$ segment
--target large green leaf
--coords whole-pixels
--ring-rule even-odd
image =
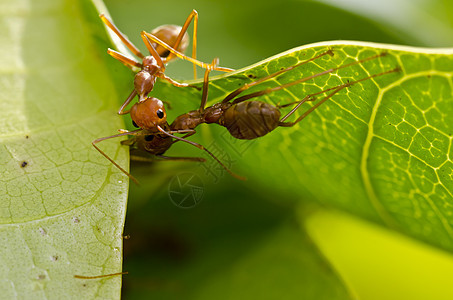
[[[128,182],[125,176],[109,164],[90,144],[97,137],[113,134],[122,121],[113,114],[118,100],[111,69],[106,68],[103,54],[107,45],[105,33],[91,4],[86,1],[34,1],[30,2],[0,1],[1,50],[0,63],[0,175],[0,290],[2,299],[79,298],[118,298],[121,285],[121,277],[87,281],[74,278],[74,275],[100,275],[122,271],[122,238]],[[120,163],[127,164],[127,150],[114,143],[105,143],[104,149]]]
[[[258,99],[272,103],[287,103],[304,97],[307,93],[389,70],[399,66],[401,71],[356,84],[336,95],[294,128],[279,128],[265,137],[252,141],[240,141],[230,137],[226,130],[216,125],[200,126],[197,140],[216,153],[230,168],[250,179],[244,184],[256,192],[248,197],[270,197],[262,194],[271,193],[282,206],[282,201],[308,199],[312,198],[371,220],[447,250],[452,250],[448,218],[451,200],[451,186],[445,181],[452,173],[444,168],[452,163],[449,159],[451,124],[446,121],[451,118],[453,97],[451,87],[452,50],[414,48],[353,42],[337,42],[310,45],[295,49],[234,73],[213,78],[210,85],[210,104],[214,103],[238,87],[287,66],[312,57],[333,48],[334,57],[326,56],[308,65],[292,71],[254,89],[260,90],[270,86],[276,86],[330,68],[385,52],[386,56],[351,67]],[[231,201],[238,196],[222,190],[221,186],[240,188],[211,158],[207,157],[208,162],[203,165],[193,166],[184,163],[184,171],[198,174],[212,193],[205,198],[212,200],[218,195],[226,195],[229,205],[243,211],[243,205],[236,205]],[[174,104],[173,115],[196,108],[201,95],[189,89],[176,89],[163,83],[156,87],[155,95]],[[174,166],[170,173],[167,166],[145,166],[139,176],[148,183],[160,178],[177,174],[181,166]],[[177,283],[190,285],[192,292],[201,290],[214,296],[209,284],[196,287],[176,271],[169,276],[176,276]],[[199,150],[183,143],[168,152],[174,155],[202,155]],[[260,213],[254,210],[249,216],[249,221],[239,221],[226,213],[226,224],[231,217],[230,227],[239,222],[245,227],[255,223]],[[147,222],[144,226],[167,227],[158,221],[158,215],[169,216],[160,207],[154,208],[157,220]],[[277,272],[282,264],[263,258],[261,262]],[[273,236],[273,232],[263,229],[250,235],[268,233],[268,239]],[[226,278],[233,281],[239,274],[231,272]],[[232,259],[232,264],[239,264],[243,268],[241,259]],[[203,243],[193,242],[201,249],[208,247]],[[435,152],[424,151],[431,143]],[[169,188],[160,181],[157,189]],[[210,219],[203,217],[205,224],[212,226]],[[242,289],[237,281],[232,289]],[[191,221],[203,218],[193,215]],[[291,276],[304,276],[302,271]],[[425,140],[426,145],[421,146],[419,140]],[[200,270],[198,265],[189,270]],[[215,184],[227,180],[222,186]],[[438,141],[446,141],[444,147]],[[259,280],[265,280],[264,272]],[[248,198],[240,203],[252,201]],[[252,256],[257,253],[248,250]],[[249,268],[260,269],[258,265]],[[145,173],[151,174],[147,180]]]
[[[358,83],[336,95],[303,121],[292,128],[280,128],[258,140],[244,142],[231,138],[225,130],[209,124],[209,129],[215,130],[216,142],[204,145],[223,150],[219,153],[227,160],[233,158],[229,165],[249,178],[252,185],[271,185],[292,192],[295,197],[309,193],[319,200],[399,230],[417,238],[448,250],[453,250],[452,223],[450,219],[453,188],[451,151],[453,124],[449,121],[453,115],[453,97],[451,81],[453,66],[453,50],[434,50],[352,42],[335,42],[310,45],[294,49],[248,68],[212,80],[210,86],[211,104],[245,83],[274,72],[282,68],[313,57],[330,49],[335,53],[333,57],[325,56],[309,64],[282,75],[268,83],[259,85],[256,89],[275,86],[360,59],[385,52],[386,56],[343,69],[338,71],[263,97],[258,100],[282,104],[300,99],[313,92],[399,67],[401,71]],[[160,93],[173,104],[191,100],[191,91],[179,97],[172,87],[160,87]],[[210,175],[220,177],[224,175],[221,171],[212,172],[216,167],[214,162],[209,168]],[[195,95],[194,102],[199,101],[199,95]],[[210,134],[204,130],[205,137]]]

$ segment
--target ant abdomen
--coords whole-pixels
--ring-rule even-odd
[[[183,27],[176,25],[163,25],[154,29],[151,34],[155,36],[169,45],[174,45]],[[180,44],[176,49],[178,51],[184,53],[187,48],[189,44],[189,35],[185,32]],[[161,46],[156,43],[152,43],[152,44],[156,50],[160,57],[166,57],[171,53],[167,50]]]
[[[246,101],[235,104],[225,111],[223,118],[220,125],[226,127],[232,136],[239,139],[254,139],[263,136],[272,131],[279,125],[281,114],[278,108],[270,104],[259,101]]]

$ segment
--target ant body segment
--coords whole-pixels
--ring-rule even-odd
[[[146,57],[104,14],[100,15],[101,20],[119,37],[126,47],[142,61],[141,63],[121,53],[109,48],[107,51],[111,56],[118,60],[131,69],[138,68],[141,70],[136,73],[134,80],[134,88],[117,113],[121,115],[126,114],[130,111],[124,108],[138,95],[140,101],[144,101],[152,90],[158,77],[167,81],[173,85],[179,87],[186,87],[190,85],[184,83],[180,83],[167,76],[164,74],[167,63],[176,57],[173,53],[155,42],[150,41],[149,36],[155,36],[165,41],[167,46],[168,43],[173,45],[173,50],[178,51],[180,59],[188,60],[194,64],[194,76],[196,79],[196,65],[204,68],[208,67],[208,64],[196,60],[197,33],[198,21],[198,14],[194,9],[188,17],[182,27],[175,25],[163,25],[155,29],[150,33],[142,32],[141,36],[150,54]],[[194,21],[193,38],[192,57],[190,58],[181,53],[185,51],[189,42],[189,37],[186,31],[192,20]],[[220,67],[216,67],[215,70],[230,72],[232,69]]]

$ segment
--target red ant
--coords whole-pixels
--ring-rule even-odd
[[[200,108],[177,117],[170,127],[167,122],[165,111],[161,101],[154,98],[148,98],[134,105],[131,111],[132,121],[141,128],[130,132],[124,130],[119,134],[95,140],[93,144],[101,153],[122,171],[135,181],[135,179],[98,148],[94,144],[105,139],[127,135],[135,135],[130,139],[122,142],[122,144],[131,146],[144,151],[167,159],[162,154],[170,148],[172,144],[179,140],[193,145],[205,151],[212,157],[227,171],[236,178],[245,179],[231,172],[224,164],[202,145],[185,139],[195,133],[195,128],[202,123],[216,123],[227,128],[232,136],[239,139],[254,139],[265,135],[278,127],[292,127],[303,119],[323,103],[342,90],[354,84],[373,78],[387,74],[400,71],[399,67],[330,88],[305,96],[302,100],[280,106],[276,106],[260,101],[244,101],[292,86],[338,70],[381,57],[387,54],[383,53],[359,60],[284,84],[273,88],[269,88],[238,97],[241,93],[250,88],[302,65],[327,55],[334,56],[334,50],[328,50],[316,56],[242,86],[229,94],[220,102],[205,108],[208,96],[209,74],[215,67],[217,60],[213,61],[205,70],[202,98]],[[286,121],[304,102],[316,100],[315,96],[331,92],[291,123]],[[280,108],[296,104],[294,108],[282,118]],[[204,161],[200,158],[171,158],[198,161]],[[161,44],[171,52],[176,51],[167,45]],[[175,136],[174,133],[187,133],[182,137]],[[134,107],[141,111],[139,115],[134,111]]]
[[[156,81],[157,77],[166,80],[176,87],[186,87],[190,85],[178,82],[165,75],[165,65],[176,56],[170,51],[156,43],[150,41],[148,37],[149,33],[142,32],[141,36],[150,54],[147,56],[143,55],[137,47],[102,13],[100,18],[121,40],[130,51],[143,61],[140,63],[133,59],[129,58],[123,54],[109,48],[107,51],[110,55],[124,64],[131,69],[135,67],[141,69],[136,74],[134,80],[134,89],[127,98],[117,113],[121,115],[129,113],[124,109],[137,94],[139,97],[139,101],[144,101],[152,90]],[[182,54],[177,57],[188,60],[194,64],[194,76],[196,79],[196,65],[204,68],[208,67],[208,64],[196,60],[197,33],[198,21],[198,14],[194,9],[188,17],[182,27],[175,25],[165,25],[158,27],[151,32],[152,36],[159,37],[167,43],[172,44],[174,49],[180,53],[185,51],[189,42],[189,37],[186,31],[192,20],[194,21],[193,38],[192,57],[190,58]],[[230,72],[232,69],[221,67],[215,67],[214,69],[219,71]]]

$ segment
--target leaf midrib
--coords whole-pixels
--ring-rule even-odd
[[[396,222],[390,215],[378,198],[372,184],[368,168],[368,160],[370,152],[370,149],[373,138],[381,138],[381,140],[388,142],[387,140],[379,136],[374,133],[374,125],[378,111],[385,93],[395,87],[399,86],[404,82],[416,78],[424,76],[432,76],[436,75],[453,77],[453,72],[449,72],[433,70],[428,70],[410,74],[406,74],[400,79],[393,82],[384,88],[380,88],[377,99],[372,109],[368,126],[368,130],[362,150],[360,169],[362,180],[365,190],[372,205],[382,220],[388,226],[391,228],[397,228]],[[438,216],[445,229],[450,236],[453,236],[453,229],[448,222],[436,208],[433,202],[428,200],[430,205]],[[424,163],[431,168],[435,168],[420,158],[416,155],[409,153],[407,149],[403,149],[411,155],[411,156]],[[446,189],[447,193],[453,198],[453,195]],[[399,146],[392,143],[390,143],[395,146]],[[436,176],[438,177],[437,171]],[[439,177],[438,182],[440,183]]]

